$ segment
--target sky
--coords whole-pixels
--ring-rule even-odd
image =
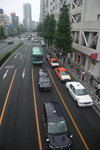
[[[32,4],[31,5],[32,11],[32,21],[39,21],[40,9],[40,0],[0,0],[1,1],[0,4],[0,9],[3,9],[5,14],[7,14],[9,17],[11,12],[12,13],[15,12],[17,17],[18,16],[19,16],[19,20],[21,24],[22,23],[23,17],[23,4],[28,3]]]

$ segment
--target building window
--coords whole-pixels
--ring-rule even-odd
[[[79,14],[72,15],[71,20],[72,23],[76,23],[81,22],[81,13],[77,13]]]
[[[72,4],[72,9],[74,9],[82,5],[83,4],[83,0],[74,0]]]
[[[94,49],[96,49],[98,40],[98,33],[96,32],[89,32],[85,31],[83,32],[82,33],[82,43],[80,43],[84,46]]]

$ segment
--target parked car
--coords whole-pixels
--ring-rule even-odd
[[[47,62],[49,59],[50,58],[52,58],[52,56],[49,52],[48,54],[47,52],[46,57]]]
[[[46,73],[43,69],[39,69],[38,78],[38,82],[39,90],[42,91],[51,91],[51,82],[47,72]]]
[[[68,87],[69,92],[73,98],[73,99],[77,101],[78,106],[84,107],[87,106],[92,106],[93,105],[93,101],[90,96],[87,92],[84,86],[79,82],[74,81],[72,82],[67,82],[66,85],[67,89]]]
[[[60,109],[58,102],[54,101],[56,102],[45,102],[43,105],[43,114],[42,114],[44,126],[45,128],[46,137],[47,147],[53,150],[57,149],[66,150],[64,149],[68,150],[71,150],[72,144],[72,143],[71,139],[72,135],[70,135],[68,129],[66,121],[61,110]]]
[[[54,68],[55,67],[59,67],[59,64],[56,58],[49,58],[48,61],[50,65],[50,66]]]
[[[71,81],[71,76],[69,74],[67,69],[63,67],[57,67],[59,68],[55,68],[54,70],[57,76],[60,80],[61,81],[67,81],[65,82]]]

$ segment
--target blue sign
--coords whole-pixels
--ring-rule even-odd
[[[7,25],[4,27],[13,28],[13,25]]]

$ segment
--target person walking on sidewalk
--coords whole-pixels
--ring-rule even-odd
[[[77,74],[78,75],[80,75],[80,68],[76,68]]]
[[[85,73],[84,69],[81,74],[81,80],[84,81]]]
[[[96,87],[96,95],[100,96],[100,82]]]
[[[93,74],[90,78],[90,84],[92,87],[93,78],[94,80],[93,76]]]

